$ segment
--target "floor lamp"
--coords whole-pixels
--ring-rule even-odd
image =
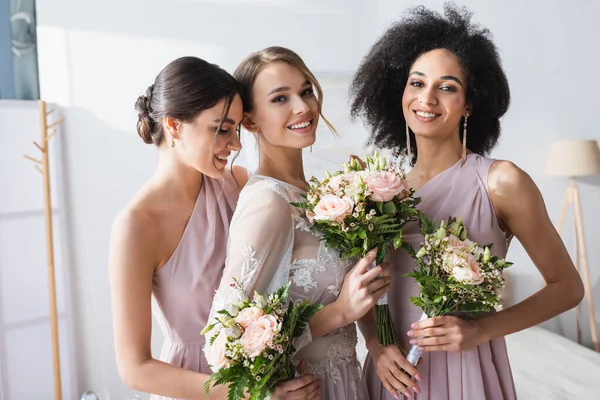
[[[592,293],[592,288],[587,256],[579,191],[576,182],[577,178],[596,175],[600,175],[600,150],[595,140],[558,140],[551,143],[546,160],[545,174],[549,176],[566,177],[570,179],[570,184],[567,188],[564,197],[559,218],[556,227],[560,235],[568,208],[573,207],[574,217],[574,235],[575,245],[573,261],[578,271],[582,274],[585,288],[585,295],[587,302],[591,336],[595,352],[600,352],[600,345],[595,318],[594,305]],[[577,308],[577,331],[578,343],[581,343],[581,303]]]

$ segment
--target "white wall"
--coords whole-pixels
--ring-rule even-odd
[[[34,168],[34,163],[23,158],[23,153],[41,160],[41,154],[32,142],[43,144],[40,138],[41,122],[38,101],[0,100],[0,132],[4,133],[2,152],[0,156],[0,186],[1,190],[0,203],[0,399],[24,399],[47,398],[54,388],[47,257],[46,248],[46,227],[44,209],[44,192],[42,175]],[[68,239],[65,228],[66,207],[64,203],[62,148],[62,130],[59,124],[49,143],[50,187],[52,210],[56,306],[59,339],[61,387],[64,398],[76,398],[76,357],[74,353],[72,298],[70,294]],[[61,110],[49,103],[46,110],[56,109],[46,120],[48,126],[61,118]]]
[[[301,2],[237,1],[120,1],[88,2],[61,0],[37,3],[42,97],[59,102],[65,106],[66,150],[72,235],[74,288],[80,373],[79,386],[81,390],[111,390],[112,399],[122,399],[129,391],[124,388],[116,371],[113,347],[107,267],[107,254],[110,224],[113,218],[153,172],[155,164],[155,148],[142,144],[135,131],[136,115],[132,107],[138,95],[142,94],[163,66],[180,55],[198,55],[231,70],[248,53],[273,44],[288,46],[300,53],[314,71],[350,71],[354,69],[369,43],[363,42],[361,32],[357,27],[370,12],[361,1],[305,1]],[[156,334],[155,349],[161,337]]]
[[[353,71],[377,35],[411,3],[394,0],[290,0],[286,1],[252,0],[176,0],[172,1],[144,0],[88,2],[70,0],[38,1],[37,8],[42,97],[48,101],[60,102],[66,107],[65,144],[71,221],[76,330],[80,370],[79,389],[110,389],[112,399],[122,399],[130,392],[123,387],[115,368],[107,271],[107,247],[111,220],[152,173],[155,162],[155,149],[142,144],[135,132],[136,115],[133,110],[135,100],[153,80],[160,69],[175,57],[192,54],[211,60],[230,70],[249,52],[274,44],[288,46],[302,55],[309,66],[316,71]],[[513,102],[503,124],[504,136],[493,156],[511,159],[531,174],[542,190],[551,216],[556,219],[565,182],[545,178],[542,173],[545,150],[552,138],[573,137],[600,139],[594,119],[599,55],[590,38],[600,36],[596,21],[600,15],[600,3],[583,1],[548,2],[542,7],[538,1],[464,1],[475,13],[475,19],[491,29],[498,44],[513,94]],[[581,188],[590,261],[600,310],[600,251],[596,245],[600,240],[599,213],[595,206],[600,198],[600,180],[588,180]],[[514,242],[509,257],[516,262],[511,274],[514,297],[521,300],[532,292],[542,283],[518,242]],[[359,146],[364,136],[358,126],[349,128],[338,105],[333,113],[342,116],[333,120],[346,128],[345,144],[351,139]],[[570,336],[574,330],[566,325],[575,321],[568,316],[561,323],[553,322],[546,324],[552,330],[565,329]],[[420,1],[440,10],[442,1]]]

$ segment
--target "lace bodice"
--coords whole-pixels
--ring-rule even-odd
[[[251,177],[241,194],[230,228],[226,265],[221,283],[214,299],[211,316],[235,299],[231,285],[233,278],[238,278],[249,296],[256,290],[260,293],[274,291],[291,280],[290,296],[293,301],[308,299],[312,302],[326,305],[332,303],[338,296],[346,274],[353,265],[354,260],[342,261],[336,252],[326,248],[320,238],[311,232],[303,211],[289,204],[302,199],[303,191],[284,182],[265,176],[256,175]],[[309,332],[294,345],[300,354],[297,358],[306,359],[315,373],[326,374],[335,381],[340,375],[337,365],[356,365],[356,327],[352,324],[322,338],[312,340]]]

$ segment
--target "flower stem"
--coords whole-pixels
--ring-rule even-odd
[[[375,305],[378,339],[380,344],[386,346],[399,343],[393,326],[393,325],[391,316],[389,312],[389,308],[387,304],[380,305]]]

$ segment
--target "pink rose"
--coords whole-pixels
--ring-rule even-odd
[[[466,251],[471,250],[474,244],[471,240],[467,239],[463,241],[459,239],[459,238],[452,234],[451,233],[448,237],[448,242],[452,249],[451,251],[456,251],[454,252],[461,251]]]
[[[481,275],[474,273],[470,268],[455,267],[452,271],[452,276],[459,281],[464,283],[477,285],[482,283],[483,279]]]
[[[221,330],[217,337],[211,346],[207,344],[206,359],[213,371],[216,372],[223,368],[229,367],[229,361],[226,357],[226,346],[228,342],[228,337],[225,330]]]
[[[263,315],[249,326],[244,333],[241,338],[244,349],[249,357],[256,357],[263,353],[270,343],[274,340],[280,329],[280,328],[275,317],[271,315]]]
[[[451,274],[457,280],[464,283],[476,284],[477,285],[483,283],[483,277],[480,272],[479,264],[472,254],[465,252],[449,252],[444,258],[444,269]]]
[[[253,322],[257,320],[264,315],[264,311],[257,307],[249,307],[242,309],[239,313],[235,318],[235,322],[239,324],[242,328],[247,329]]]
[[[442,261],[443,269],[450,274],[454,267],[462,267],[464,262],[464,261],[457,252],[449,251],[443,255],[443,263]]]
[[[457,280],[464,283],[468,283],[470,282],[472,277],[472,273],[470,269],[461,267],[454,267],[451,272],[452,276]]]
[[[448,242],[451,247],[452,247],[453,251],[463,250],[468,248],[467,243],[461,240],[457,237],[454,235],[450,234],[448,237]]]
[[[385,171],[377,171],[370,174],[366,177],[365,182],[369,190],[372,194],[371,199],[377,202],[388,202],[407,189],[401,178],[394,173]]]
[[[468,267],[471,272],[471,275],[470,282],[477,285],[482,283],[484,279],[481,273],[480,265],[476,258],[470,254],[467,254],[467,257],[465,257],[467,264]]]
[[[348,197],[340,198],[334,195],[327,195],[323,197],[315,207],[313,211],[315,215],[314,214],[313,220],[319,220],[330,221],[338,223],[342,223],[345,217],[351,214],[355,203]]]

